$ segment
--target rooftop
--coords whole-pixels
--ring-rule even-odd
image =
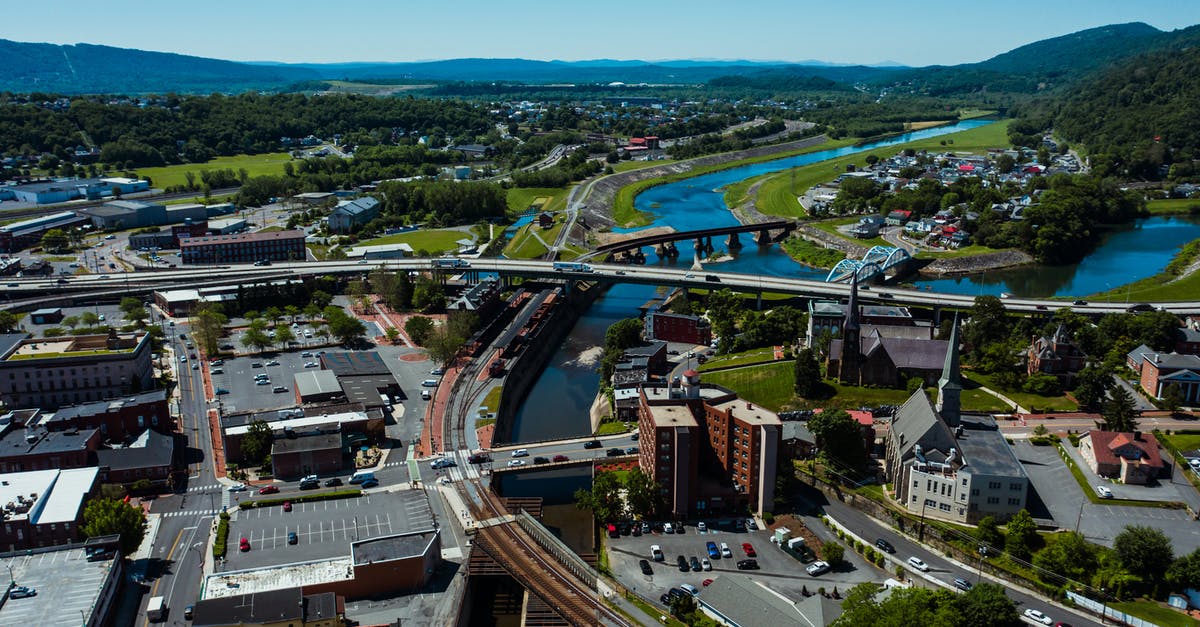
[[[274,590],[314,585],[329,582],[350,580],[354,577],[352,564],[349,558],[306,562],[296,562],[280,567],[218,573],[207,576],[202,587],[202,595],[204,599],[223,598]]]
[[[29,518],[33,524],[74,522],[85,498],[95,484],[98,474],[98,467],[74,469],[52,469],[4,474],[0,487],[0,503],[4,507],[6,519]]]
[[[968,428],[963,430],[962,435],[956,438],[956,445],[961,452],[965,466],[959,471],[975,474],[1011,477],[1026,477],[1024,468],[1005,439],[1002,433],[997,430],[977,430]],[[968,418],[964,416],[964,426],[967,426]]]
[[[44,418],[40,424],[46,425],[50,422],[68,420],[79,417],[94,416],[115,412],[127,407],[136,407],[141,405],[164,402],[167,394],[166,389],[161,389],[132,395],[116,399],[97,401],[62,407]]]
[[[87,450],[88,441],[95,435],[97,429],[55,432],[48,431],[43,428],[7,428],[0,437],[0,459],[12,457],[20,457],[33,454],[49,455]]]
[[[711,406],[721,411],[730,413],[733,418],[744,423],[757,426],[774,425],[780,425],[781,421],[776,413],[770,410],[742,399],[731,399]]]
[[[688,407],[682,404],[676,405],[649,405],[648,409],[655,428],[678,427],[698,427],[698,423]]]
[[[351,376],[338,377],[339,384],[348,402],[356,402],[368,407],[377,407],[384,402],[383,396],[393,391],[398,391],[399,385],[395,378],[390,374]]]
[[[91,614],[99,600],[113,569],[118,567],[115,558],[88,562],[83,543],[16,552],[0,556],[0,560],[12,569],[12,576],[18,585],[26,586],[37,589],[37,596],[16,601],[9,601],[0,606],[0,625],[48,626],[52,625],[71,626],[79,625],[83,617],[87,624],[93,624]]]
[[[438,536],[438,530],[425,530],[411,533],[374,538],[354,543],[352,547],[352,554],[354,562],[359,565],[377,562],[404,559],[424,555]]]
[[[297,230],[285,230],[283,231],[262,231],[251,233],[245,233],[221,235],[214,235],[184,238],[180,242],[181,249],[219,243],[259,242],[264,241],[297,240],[303,241],[306,236],[305,232]]]
[[[269,423],[270,427],[274,430],[282,430],[286,428],[299,431],[305,429],[326,425],[340,424],[345,422],[366,421],[369,416],[364,412],[346,412],[334,414],[306,416],[274,421]],[[226,435],[234,435],[243,434],[249,431],[249,422],[243,424],[225,427]]]
[[[308,370],[295,373],[294,378],[296,389],[302,398],[315,395],[330,394],[340,394],[342,390],[335,373],[329,370]]]
[[[1085,435],[1090,439],[1097,462],[1105,464],[1119,464],[1122,457],[1129,464],[1142,464],[1161,469],[1164,464],[1160,454],[1158,441],[1153,434],[1137,432],[1113,432],[1092,430]]]
[[[116,341],[110,341],[111,336],[102,334],[74,336],[65,336],[48,339],[30,339],[16,342],[14,351],[14,344],[8,339],[12,334],[0,337],[0,349],[8,344],[8,350],[0,353],[0,358],[9,361],[37,359],[46,359],[69,358],[128,353],[136,352],[137,348],[149,336],[145,333],[139,334],[116,334]]]
[[[320,355],[320,361],[324,369],[330,371],[339,376],[356,375],[392,374],[377,351],[364,351],[362,352],[327,352]]]
[[[796,603],[746,576],[735,573],[725,573],[715,578],[698,599],[701,605],[726,618],[730,622],[741,627],[777,627],[783,625],[794,625],[808,627],[823,627],[841,615],[840,604],[818,595]]]
[[[305,435],[294,437],[275,438],[272,445],[272,455],[332,449],[339,449],[342,445],[342,438],[340,433],[323,434]]]
[[[147,429],[128,446],[117,448],[97,450],[98,465],[113,470],[124,470],[170,466],[174,458],[175,450],[175,439],[171,436],[159,433],[151,429]]]

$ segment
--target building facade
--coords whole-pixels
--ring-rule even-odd
[[[0,516],[4,523],[0,528],[0,546],[9,551],[60,545],[78,540],[81,536],[79,531],[85,501],[98,493],[99,485],[97,467],[71,469],[49,469],[5,474],[3,484],[0,488]]]
[[[379,201],[372,197],[364,197],[350,201],[342,201],[333,209],[327,218],[328,227],[331,232],[338,233],[348,233],[361,226],[378,216],[380,212]]]
[[[1166,465],[1161,456],[1157,439],[1153,434],[1138,432],[1117,432],[1092,430],[1079,439],[1079,453],[1094,472],[1101,476],[1118,480],[1126,484],[1145,485],[1162,476],[1166,470]]]
[[[1039,373],[1052,375],[1068,381],[1084,367],[1087,356],[1072,340],[1064,325],[1060,324],[1052,336],[1035,337],[1027,350],[1026,361],[1028,375]]]
[[[291,230],[197,237],[191,237],[180,242],[182,263],[190,265],[201,264],[232,263],[244,263],[262,261],[302,261],[306,260],[305,235],[303,231]]]
[[[0,335],[0,399],[12,407],[37,407],[48,409],[129,395],[153,388],[150,336],[145,333],[119,334],[114,331],[107,335],[67,336],[29,340],[22,334]]]
[[[709,345],[712,339],[711,327],[708,321],[697,316],[659,312],[648,313],[645,320],[645,334],[648,339],[687,343],[698,345]]]

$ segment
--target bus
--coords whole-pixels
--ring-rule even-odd
[[[151,598],[148,603],[146,611],[147,620],[156,622],[161,621],[164,619],[166,608],[164,601],[164,597],[160,596],[156,596]]]
[[[593,272],[592,268],[587,264],[578,262],[554,262],[553,267],[555,271],[585,272]]]
[[[437,268],[470,268],[470,263],[465,260],[456,258],[440,258],[432,260],[432,267]]]

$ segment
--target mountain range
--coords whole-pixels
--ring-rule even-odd
[[[907,82],[933,94],[968,93],[981,90],[1031,92],[1072,82],[1115,61],[1143,53],[1189,46],[1200,42],[1200,25],[1166,33],[1141,22],[1098,27],[1028,44],[978,63],[918,68],[882,64],[874,66],[833,64],[816,61],[793,63],[729,60],[673,60],[655,61],[623,60],[551,61],[477,58],[391,63],[288,64],[268,62],[247,63],[89,44],[61,45],[0,40],[0,91],[73,94],[94,93],[231,93],[249,90],[286,90],[299,83],[310,85],[329,80],[415,82],[501,81],[536,84],[609,82],[696,85],[705,83],[767,89],[783,87],[821,89],[838,82],[843,89],[858,83],[888,85]]]

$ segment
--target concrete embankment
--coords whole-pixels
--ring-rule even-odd
[[[1025,252],[1014,250],[1007,250],[995,252],[956,258],[936,259],[919,270],[921,275],[944,276],[962,275],[1013,267],[1035,262],[1033,258]]]

